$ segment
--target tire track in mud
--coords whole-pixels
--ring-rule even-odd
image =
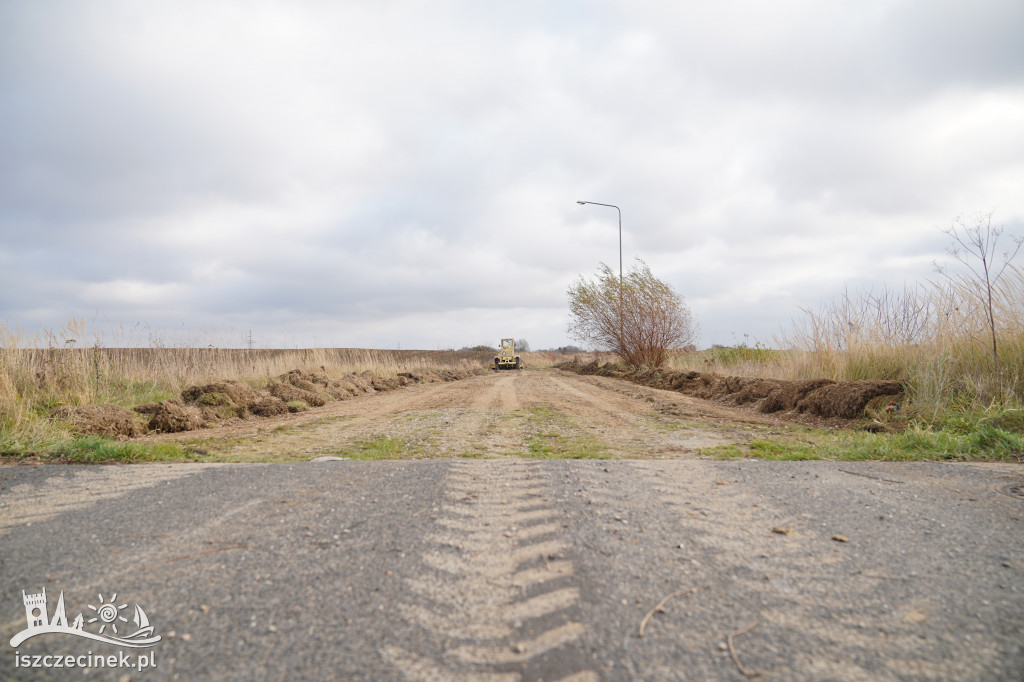
[[[382,656],[411,682],[437,679],[500,682],[540,678],[565,682],[594,682],[599,678],[594,671],[579,669],[580,655],[570,648],[587,629],[576,619],[579,596],[560,521],[560,513],[546,501],[552,499],[547,482],[534,463],[454,462],[446,478],[444,497],[436,519],[437,532],[427,537],[427,548],[420,558],[425,570],[419,576],[405,579],[410,595],[397,609],[404,619],[426,631],[428,640],[440,641],[437,659],[428,659],[390,645],[381,649]]]

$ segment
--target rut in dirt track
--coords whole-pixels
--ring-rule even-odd
[[[752,428],[766,428],[775,422],[757,415],[719,407],[679,395],[601,377],[581,376],[555,370],[533,370],[477,376],[452,383],[421,385],[333,404],[300,415],[206,430],[200,434],[171,434],[151,438],[157,440],[179,440],[203,448],[212,461],[258,459],[261,453],[273,453],[275,459],[310,459],[325,455],[356,456],[372,443],[399,444],[403,457],[463,456],[478,457],[564,456],[585,457],[675,457],[696,455],[700,448],[749,440]]]

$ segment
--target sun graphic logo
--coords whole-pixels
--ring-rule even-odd
[[[111,597],[109,604],[104,602],[104,598],[102,594],[98,594],[100,606],[87,605],[88,608],[96,612],[97,616],[86,621],[90,624],[100,621],[99,634],[103,634],[109,624],[113,633],[118,634],[117,620],[128,623],[128,619],[118,613],[121,610],[127,608],[127,603],[115,606],[117,595],[115,592]]]

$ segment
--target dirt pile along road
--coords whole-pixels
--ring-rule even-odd
[[[80,433],[122,438],[130,438],[150,432],[175,433],[215,427],[227,423],[305,411],[335,401],[343,401],[354,397],[393,390],[420,383],[450,382],[482,374],[487,370],[433,369],[402,372],[393,377],[382,377],[369,370],[334,379],[321,372],[309,372],[296,369],[279,376],[262,389],[254,389],[245,382],[228,380],[186,388],[179,397],[137,406],[132,410],[112,404],[57,407],[51,414],[52,418],[66,421]]]
[[[746,405],[762,413],[789,412],[823,418],[854,420],[882,412],[886,404],[902,402],[905,392],[904,383],[899,381],[865,380],[837,382],[829,379],[785,380],[730,376],[692,371],[679,371],[645,368],[631,368],[611,363],[600,365],[596,361],[584,364],[573,361],[557,364],[557,368],[583,375],[612,377],[651,387],[675,391],[694,397],[738,406]]]
[[[180,440],[215,461],[256,461],[272,456],[276,459],[309,459],[325,456],[359,457],[380,456],[389,448],[394,456],[417,458],[435,456],[489,457],[549,456],[594,457],[684,457],[696,455],[700,449],[740,442],[775,432],[785,423],[770,416],[603,377],[581,376],[553,369],[508,373],[489,373],[455,382],[411,385],[404,389],[326,405],[310,411],[251,421],[237,421],[225,426],[186,433],[148,435],[146,440]]]

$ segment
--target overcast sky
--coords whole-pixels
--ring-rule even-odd
[[[575,203],[586,199],[621,206],[625,264],[639,256],[684,296],[702,325],[702,344],[767,341],[796,316],[849,288],[895,286],[929,277],[947,242],[940,230],[958,217],[994,211],[994,222],[1024,235],[1024,3],[1019,0],[868,0],[501,2],[402,1],[172,2],[0,0],[0,321],[29,334],[82,316],[99,330],[110,325],[184,332],[212,343],[241,345],[249,331],[259,346],[462,347],[516,335],[538,348],[569,344],[566,288],[581,274],[592,276],[602,261],[618,267],[617,211]]]

